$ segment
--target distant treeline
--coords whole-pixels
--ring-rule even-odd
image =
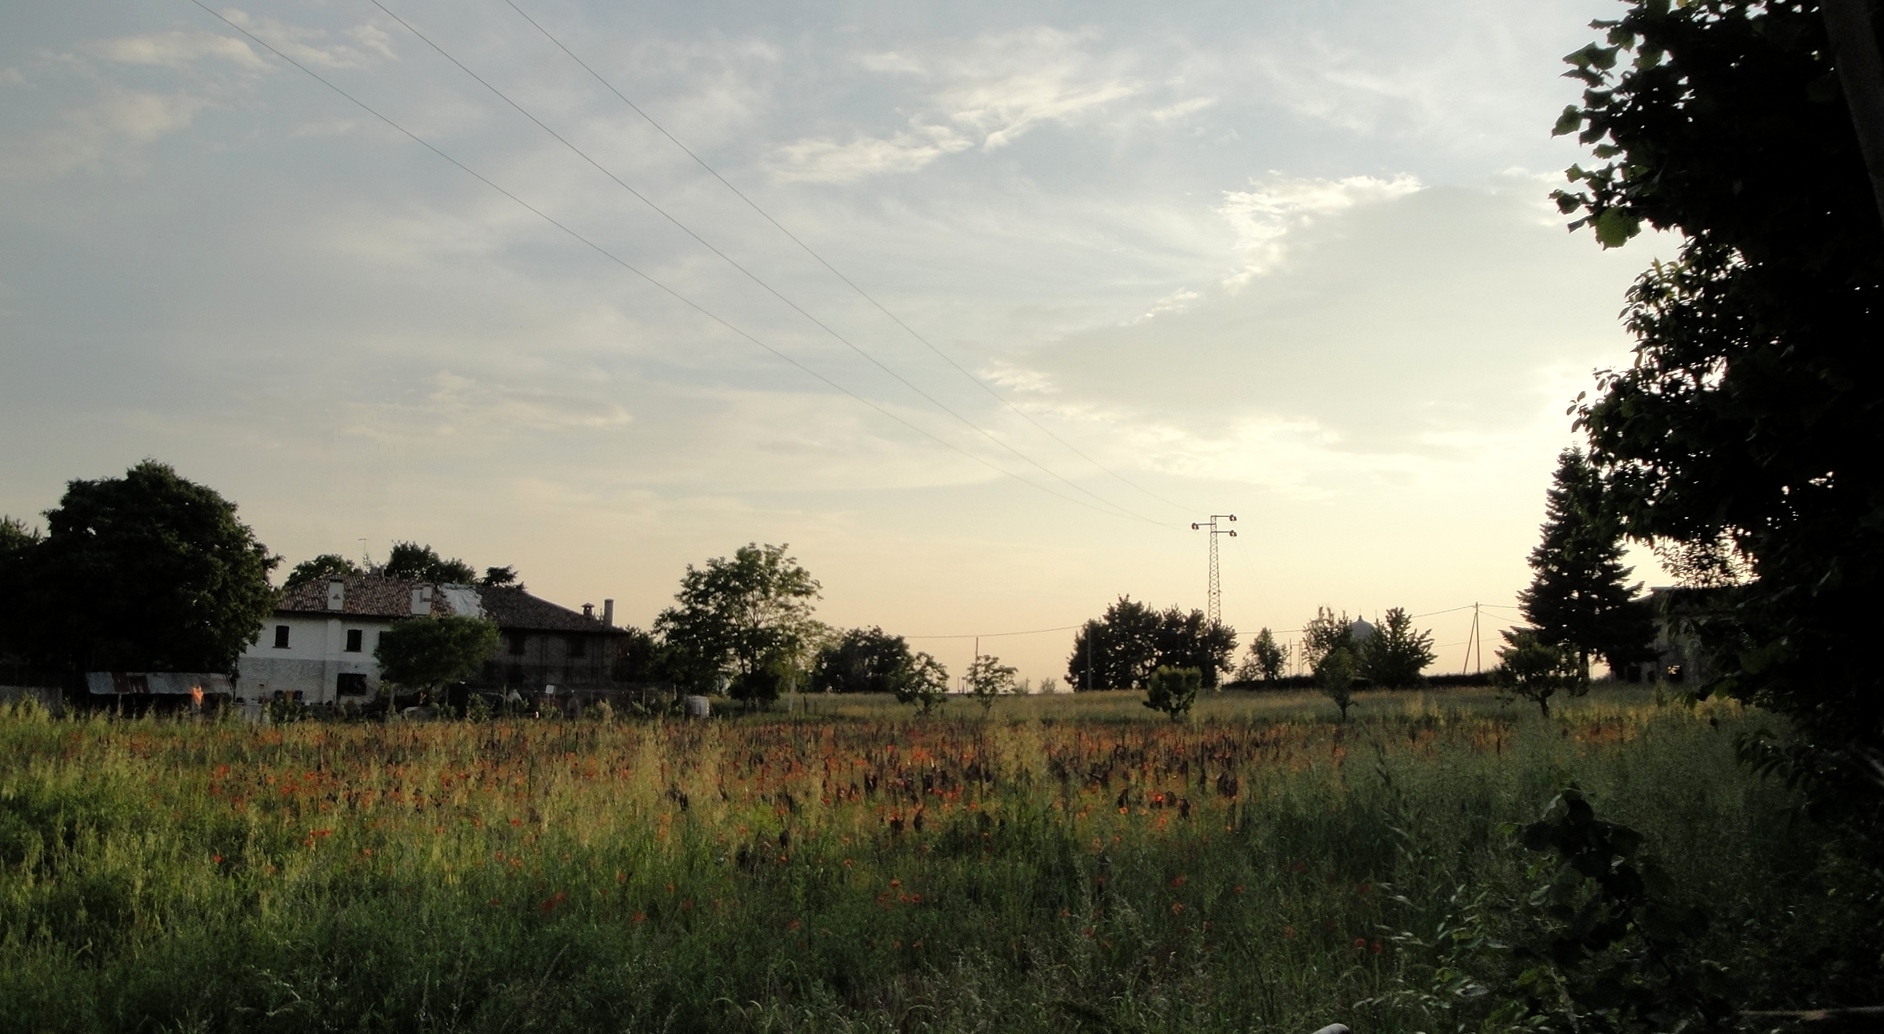
[[[1269,680],[1237,680],[1224,683],[1224,689],[1260,692],[1317,689],[1317,684],[1314,675],[1292,675]],[[1487,671],[1470,674],[1442,674],[1426,676],[1415,689],[1426,688],[1479,687],[1493,686],[1493,672]],[[1356,684],[1357,689],[1377,688],[1363,681]]]

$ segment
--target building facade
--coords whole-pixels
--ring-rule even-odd
[[[283,592],[274,614],[240,659],[234,695],[241,700],[264,702],[280,697],[310,704],[364,703],[382,692],[379,667],[374,655],[380,635],[399,621],[418,616],[488,617],[497,623],[500,633],[498,653],[483,664],[473,688],[535,695],[550,687],[604,688],[609,684],[614,658],[626,633],[612,627],[612,601],[607,601],[599,619],[591,606],[579,613],[538,598],[519,588],[424,583],[369,574],[306,584]]]

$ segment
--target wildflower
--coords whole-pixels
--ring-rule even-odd
[[[1370,950],[1371,954],[1378,955],[1382,953],[1382,944],[1379,939],[1375,939],[1370,946]]]
[[[1357,937],[1353,943],[1353,947],[1358,950],[1365,950],[1368,946],[1368,940],[1364,937]]]
[[[1293,939],[1296,935],[1295,927],[1291,926],[1285,926],[1284,935],[1286,939]]]
[[[1184,903],[1180,902],[1173,902],[1170,906],[1170,910],[1171,914],[1176,915],[1181,914],[1185,909]]]
[[[637,910],[632,917],[632,922],[636,924],[642,924],[647,921],[647,917],[644,911]]]
[[[1187,877],[1183,875],[1179,875],[1171,879],[1170,886],[1174,888],[1181,888],[1187,883]]]

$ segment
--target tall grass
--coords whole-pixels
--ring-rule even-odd
[[[1755,909],[1770,896],[1798,835],[1775,833],[1796,802],[1734,764],[1731,737],[1763,721],[1728,704],[1683,708],[1623,693],[1577,701],[1549,720],[1472,695],[1367,699],[1345,725],[1311,698],[1205,700],[1198,722],[1172,724],[1129,701],[1004,700],[992,715],[916,721],[869,703],[818,701],[808,714],[703,722],[518,721],[384,726],[46,719],[26,710],[0,720],[0,1029],[31,1030],[1311,1030],[1335,1019],[1393,1031],[1421,1021],[1411,1007],[1375,1004],[1431,965],[1404,931],[1436,929],[1472,895],[1518,896],[1531,876],[1509,833],[1569,781],[1581,785],[1609,818],[1636,826],[1680,883]]]

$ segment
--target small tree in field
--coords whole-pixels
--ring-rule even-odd
[[[968,691],[982,707],[985,714],[991,711],[996,696],[1004,692],[1014,692],[1017,668],[1000,664],[998,657],[990,655],[977,656],[965,675]]]
[[[1348,646],[1338,646],[1321,658],[1314,671],[1316,683],[1321,692],[1335,703],[1340,710],[1341,719],[1345,722],[1353,699],[1353,689],[1358,667],[1352,652]]]
[[[1583,661],[1573,645],[1546,643],[1536,629],[1508,629],[1501,633],[1508,645],[1496,651],[1501,662],[1494,673],[1494,680],[1508,697],[1523,698],[1537,703],[1543,716],[1550,717],[1549,699],[1561,690],[1574,697],[1587,692],[1588,682]]]
[[[1414,631],[1410,617],[1404,608],[1391,608],[1386,614],[1375,634],[1361,645],[1359,656],[1361,673],[1376,685],[1387,689],[1401,689],[1421,684],[1423,669],[1434,660],[1431,632]]]
[[[496,624],[488,619],[453,616],[414,618],[401,621],[381,634],[373,655],[381,667],[382,680],[387,683],[389,717],[392,709],[393,684],[433,694],[442,687],[469,678],[499,647],[499,633]]]
[[[896,679],[893,692],[899,703],[915,703],[920,715],[927,716],[946,702],[949,678],[946,668],[927,652],[916,652],[908,666]]]
[[[1351,621],[1344,612],[1338,615],[1329,607],[1318,607],[1317,616],[1303,627],[1301,640],[1303,660],[1318,673],[1323,660],[1336,649],[1346,649],[1350,654],[1350,661],[1354,660],[1353,655],[1356,649]]]
[[[1192,708],[1202,684],[1202,672],[1194,668],[1174,668],[1163,665],[1153,672],[1148,682],[1147,697],[1143,706],[1166,713],[1174,721],[1181,720]]]
[[[1248,647],[1246,660],[1238,671],[1239,679],[1246,681],[1272,681],[1281,677],[1288,663],[1288,651],[1275,641],[1274,634],[1265,626],[1257,634]]]

